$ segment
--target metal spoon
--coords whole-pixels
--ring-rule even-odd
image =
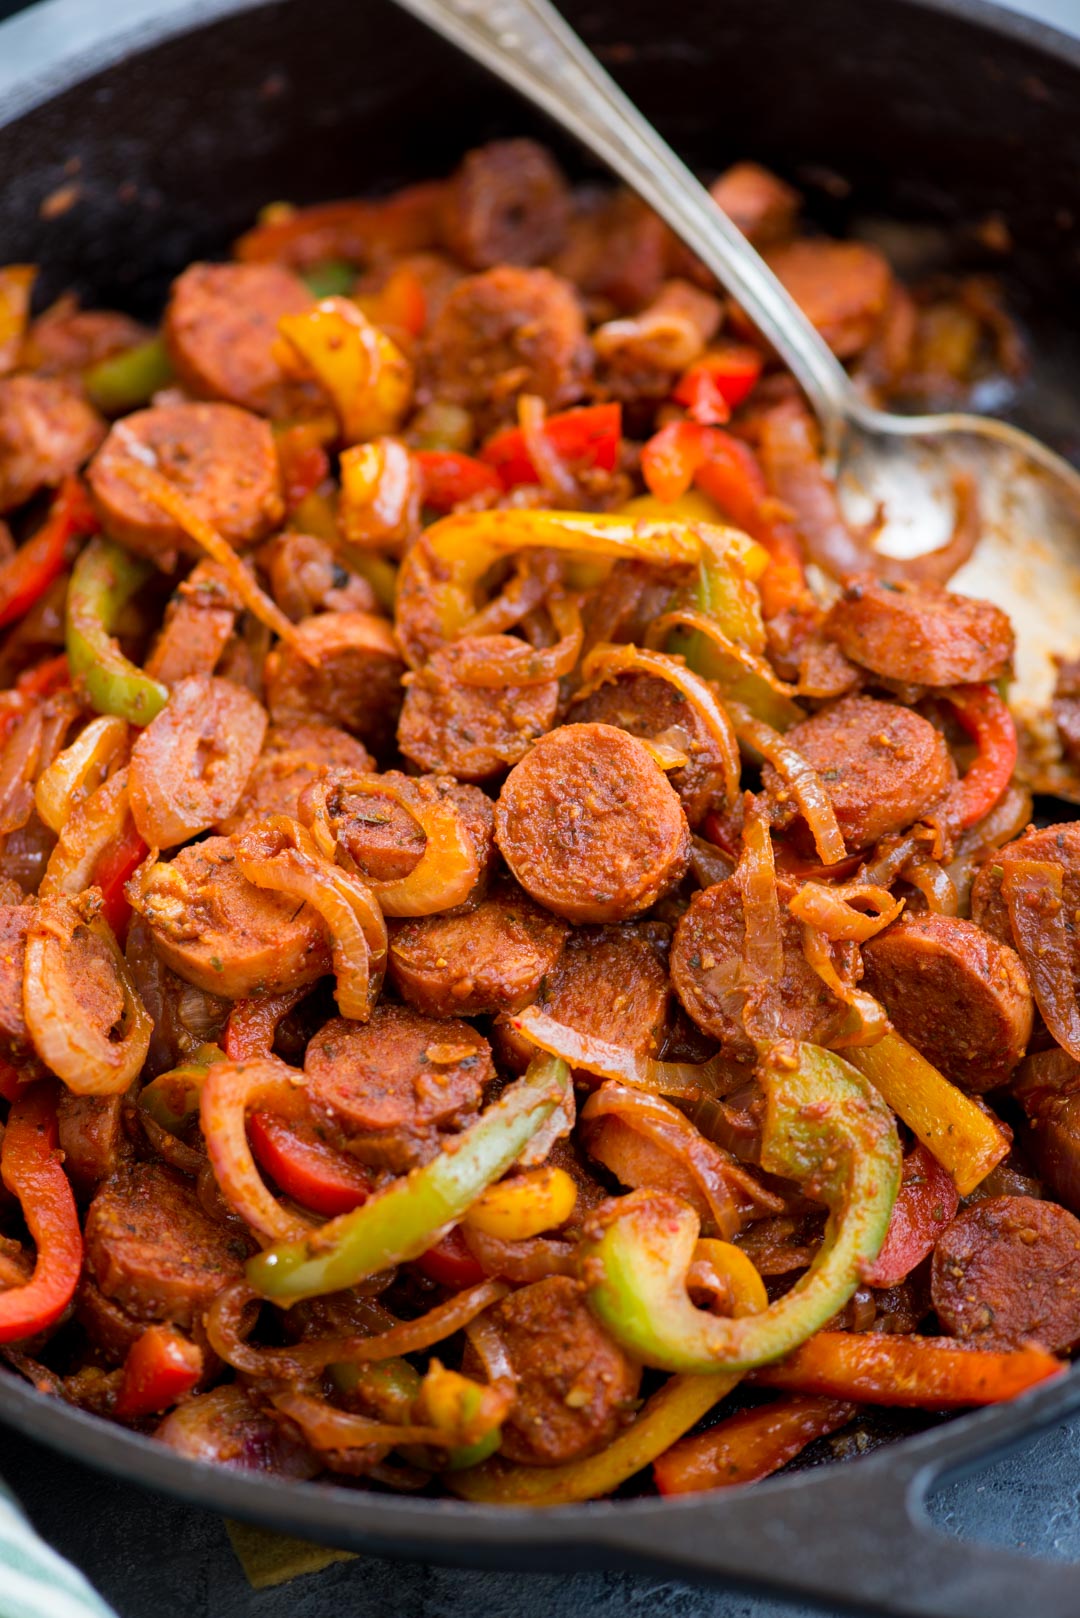
[[[878,541],[883,552],[908,556],[934,549],[947,538],[952,525],[953,474],[961,469],[975,477],[983,532],[975,553],[953,580],[957,588],[994,600],[1009,612],[1017,629],[1018,647],[1012,702],[1052,764],[1057,740],[1045,716],[1055,677],[1051,653],[1080,653],[1080,473],[1032,436],[993,418],[957,413],[905,417],[872,408],[861,398],[844,369],[774,274],[678,157],[632,104],[547,0],[399,0],[402,5],[532,100],[597,154],[664,218],[739,303],[795,375],[817,416],[830,468],[848,505],[861,503],[864,515],[880,502],[888,519]]]

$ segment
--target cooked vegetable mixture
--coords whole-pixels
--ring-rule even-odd
[[[31,266],[0,270],[0,1135],[0,1353],[38,1388],[216,1464],[498,1503],[556,1504],[654,1486],[667,1495],[763,1478],[881,1407],[939,1411],[1009,1398],[1062,1371],[1080,1323],[1080,822],[1037,825],[1007,698],[1014,634],[1003,611],[944,588],[979,539],[978,491],[958,484],[953,537],[916,560],[887,559],[843,513],[804,400],[747,320],[654,215],[629,194],[571,189],[543,148],[515,139],[470,152],[452,177],[372,201],[270,207],[225,263],[192,263],[175,280],[157,332],[68,298],[33,316]],[[963,403],[986,377],[1018,375],[1024,356],[993,284],[977,277],[904,288],[876,247],[809,233],[795,191],[755,164],[738,164],[712,190],[875,400]],[[1064,771],[1080,757],[1079,673],[1065,664],[1054,709]]]

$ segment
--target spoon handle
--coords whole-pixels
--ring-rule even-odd
[[[846,372],[772,271],[685,165],[615,83],[548,0],[398,0],[401,5],[525,95],[576,136],[651,205],[739,303],[798,379],[819,419],[828,449],[835,448],[845,419],[859,408]]]

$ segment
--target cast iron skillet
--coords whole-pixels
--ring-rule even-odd
[[[447,171],[464,148],[492,135],[537,128],[536,115],[385,0],[52,0],[0,28],[0,261],[40,261],[48,297],[72,285],[102,302],[153,313],[172,275],[190,259],[219,252],[267,200],[328,198]],[[754,155],[809,186],[828,224],[850,211],[931,219],[951,227],[999,212],[1013,234],[1012,295],[1044,355],[1017,416],[1064,447],[1080,444],[1066,384],[1076,369],[1069,345],[1080,274],[1080,226],[1070,207],[1080,193],[1080,44],[974,0],[726,0],[712,8],[684,0],[565,0],[568,14],[645,110],[692,162],[715,169],[735,156]],[[728,1497],[621,1501],[531,1514],[261,1478],[192,1463],[147,1439],[62,1405],[0,1372],[0,1419],[94,1465],[244,1519],[345,1547],[462,1564],[549,1569],[555,1552],[563,1565],[636,1567],[725,1580],[898,1615],[1073,1618],[1079,1605],[1073,1569],[952,1540],[931,1528],[922,1504],[935,1479],[996,1453],[1080,1405],[1080,1369],[1012,1404],[965,1416],[847,1464],[810,1469]],[[71,207],[51,219],[39,204],[64,186]]]

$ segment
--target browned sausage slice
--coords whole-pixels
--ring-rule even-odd
[[[198,564],[176,590],[166,609],[161,631],[143,667],[150,676],[170,687],[190,675],[213,673],[232,635],[243,605],[234,595],[224,572],[217,563],[206,561]]]
[[[641,1368],[628,1359],[596,1321],[586,1305],[580,1285],[567,1277],[553,1276],[519,1289],[494,1307],[485,1317],[498,1333],[518,1384],[516,1402],[502,1430],[501,1453],[511,1460],[533,1465],[557,1465],[593,1454],[606,1446],[630,1416],[640,1383]],[[479,1369],[470,1351],[465,1368]]]
[[[1080,1210],[1080,1066],[1063,1049],[1055,1048],[1034,1053],[1021,1065],[1011,1088],[1023,1107],[1030,1126],[1024,1144],[1033,1166],[1056,1198],[1075,1212]]]
[[[971,910],[974,921],[1001,941],[1010,945],[1014,942],[1006,903],[1001,892],[1004,859],[1013,858],[1060,864],[1063,871],[1062,893],[1063,907],[1067,916],[1074,917],[1080,910],[1080,821],[1061,823],[1041,828],[1030,828],[1019,838],[990,854],[976,876],[971,893]],[[1074,975],[1080,982],[1080,932],[1070,928],[1073,943]]]
[[[422,376],[427,396],[465,406],[476,415],[482,432],[513,417],[516,399],[522,393],[539,396],[550,409],[560,409],[581,397],[591,358],[580,300],[572,284],[544,269],[526,269],[503,265],[464,279],[452,290],[429,330],[422,357]]]
[[[57,1110],[60,1149],[63,1153],[64,1167],[77,1193],[83,1197],[90,1197],[101,1182],[110,1178],[119,1168],[122,1157],[129,1152],[123,1128],[122,1116],[124,1099],[121,1095],[99,1096],[76,1096],[65,1089],[61,1095]]]
[[[178,976],[212,994],[237,1000],[261,993],[277,993],[312,982],[331,971],[331,951],[321,918],[307,903],[298,908],[295,898],[251,885],[237,867],[231,838],[213,837],[181,850],[171,862],[155,864],[141,890],[132,895],[133,905],[149,922],[157,954]]]
[[[735,879],[730,878],[696,893],[676,928],[671,951],[670,968],[673,987],[684,1009],[698,1026],[720,1042],[723,1053],[738,1061],[753,1062],[756,1051],[744,1028],[742,1016],[746,998],[742,967],[745,950],[745,926],[741,890]],[[802,946],[802,928],[786,907],[795,889],[785,882],[778,883],[784,970],[777,992],[784,1009],[784,1037],[826,1044],[839,1030],[849,1009],[807,964]],[[833,946],[833,959],[838,971],[851,978],[854,952],[852,946]]]
[[[0,906],[0,1055],[7,1059],[24,1059],[31,1048],[23,1007],[23,981],[28,930],[34,913],[30,905],[4,904]]]
[[[494,141],[468,153],[450,181],[444,206],[443,227],[449,249],[471,269],[482,270],[501,264],[531,265],[550,259],[562,246],[569,220],[570,196],[566,181],[549,153],[529,138]]]
[[[884,1005],[899,1032],[948,1077],[967,1090],[979,1093],[1000,1085],[1023,1057],[1033,1026],[1033,1002],[1026,971],[1017,953],[972,922],[935,913],[906,917],[864,945],[865,986]]]
[[[276,725],[314,721],[336,726],[358,735],[377,752],[386,749],[392,741],[401,699],[400,685],[404,667],[391,627],[385,619],[365,612],[332,612],[304,619],[296,629],[306,657],[294,647],[281,644],[267,657],[265,673],[267,706]]]
[[[710,186],[710,194],[736,225],[758,248],[775,243],[793,231],[801,203],[800,194],[765,167],[752,162],[739,162],[724,171]]]
[[[552,680],[529,686],[483,687],[463,684],[454,677],[459,659],[474,650],[482,650],[485,641],[502,637],[466,637],[436,652],[427,665],[410,675],[398,730],[398,744],[402,753],[421,769],[433,772],[445,771],[466,782],[481,782],[499,775],[522,758],[533,741],[548,731],[555,722],[559,694],[558,681]]]
[[[849,851],[868,847],[887,833],[903,830],[944,796],[956,778],[956,770],[944,738],[927,720],[905,707],[860,695],[850,695],[793,727],[784,738],[821,776]],[[791,805],[791,795],[771,766],[765,765],[761,779],[776,801]]]
[[[418,821],[392,796],[350,791],[347,776],[334,782],[326,800],[330,826],[341,852],[363,878],[372,881],[395,881],[410,875],[421,859],[427,841]],[[459,782],[450,775],[408,777],[390,770],[377,778],[391,788],[408,788],[421,804],[447,802],[458,812],[472,845],[480,874],[470,902],[478,901],[498,855],[494,843],[494,811],[490,800],[477,787]]]
[[[837,355],[849,359],[868,344],[881,324],[892,288],[892,275],[885,257],[875,248],[860,242],[801,239],[772,248],[766,255],[770,267]]]
[[[954,593],[933,584],[908,582],[887,583],[867,575],[849,581],[827,616],[824,630],[850,660],[888,679],[919,685],[943,686],[996,680],[1009,670],[1016,640],[1008,616],[992,603]]]
[[[572,717],[579,722],[597,722],[614,725],[646,740],[661,737],[690,756],[690,762],[683,768],[670,772],[667,777],[679,796],[690,825],[696,827],[710,810],[721,808],[725,798],[723,764],[718,747],[699,716],[671,683],[647,674],[628,673],[608,682],[572,706]]]
[[[645,745],[622,730],[603,724],[566,725],[540,739],[504,783],[496,808],[496,841],[517,880],[540,904],[574,922],[614,922],[628,920],[652,906],[682,878],[689,864],[690,832],[678,797]]]
[[[947,1331],[982,1348],[1016,1348],[1033,1341],[1052,1353],[1073,1349],[1080,1341],[1080,1220],[1059,1205],[1031,1198],[1006,1196],[982,1200],[962,1211],[944,1231],[935,1248],[932,1269],[932,1299],[940,1321]]]
[[[541,909],[519,890],[508,884],[466,914],[435,915],[392,924],[387,971],[404,999],[420,1011],[433,1016],[445,1017],[519,1010],[534,999],[545,974],[552,968],[568,935],[567,924]]]
[[[440,1150],[439,1131],[456,1131],[470,1122],[478,1109],[484,1086],[496,1076],[488,1043],[469,1023],[428,1018],[409,1008],[383,1002],[365,1025],[337,1017],[326,1024],[308,1045],[305,1060],[309,1100],[362,1160],[400,1172],[430,1159]]]
[[[140,734],[132,750],[129,774],[129,801],[137,828],[150,848],[169,848],[203,832],[235,810],[258,758],[267,726],[266,712],[250,692],[226,680],[197,674],[177,683],[165,707]]]
[[[98,413],[63,380],[21,375],[0,379],[0,513],[24,504],[42,489],[56,487],[65,476],[76,471],[97,448],[105,434],[105,425]]]
[[[304,312],[313,302],[311,293],[298,275],[278,264],[192,263],[174,282],[162,329],[172,363],[182,384],[197,397],[223,400],[265,416],[286,415],[297,389],[290,387],[273,351],[281,317]]]
[[[277,814],[296,818],[303,790],[327,769],[343,768],[365,773],[375,769],[375,763],[361,742],[336,727],[318,724],[270,726],[244,793],[233,813],[221,820],[216,828],[225,836]]]
[[[125,1167],[100,1190],[91,1203],[85,1222],[86,1259],[90,1274],[104,1295],[141,1320],[167,1320],[190,1328],[223,1288],[241,1278],[243,1263],[251,1249],[241,1234],[210,1219],[201,1206],[194,1185],[164,1163],[150,1162]]]
[[[176,403],[137,411],[115,424],[88,471],[89,484],[106,533],[129,549],[170,569],[178,552],[200,556],[198,547],[169,516],[135,489],[119,469],[132,458],[132,438],[136,454],[150,452],[160,473],[173,483],[199,514],[236,547],[245,547],[265,537],[281,520],[284,513],[277,456],[270,425],[249,412],[225,403]]]

